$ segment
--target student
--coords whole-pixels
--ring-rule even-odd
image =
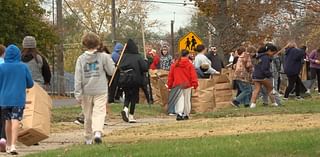
[[[175,107],[175,111],[177,115],[176,121],[184,120],[188,120],[189,118],[190,113],[191,109],[191,88],[197,89],[198,85],[198,81],[196,71],[193,65],[189,59],[188,56],[190,51],[186,50],[182,50],[178,59],[171,65],[168,77],[167,85],[169,90],[178,86],[181,87],[182,93],[180,97],[179,96],[178,101]]]
[[[159,65],[160,61],[160,57],[157,53],[155,49],[153,49],[148,53],[151,58],[152,58],[152,62],[151,62],[149,67],[152,71],[153,70],[159,69],[160,63]]]
[[[271,59],[270,57],[277,51],[277,47],[272,44],[266,44],[266,45],[260,48],[256,57],[257,61],[256,66],[255,64],[253,74],[252,76],[254,84],[254,90],[251,99],[251,103],[250,108],[255,108],[256,106],[256,101],[260,91],[262,85],[265,87],[273,105],[274,106],[278,106],[278,105],[275,101],[274,95],[272,93],[273,87],[272,82],[270,79],[272,76],[272,72],[270,71]]]
[[[208,57],[211,62],[211,67],[218,71],[219,72],[221,72],[224,67],[223,61],[217,53],[217,48],[213,46],[211,46],[209,50],[209,52],[206,56]]]
[[[75,73],[75,97],[77,101],[81,104],[85,119],[84,125],[85,133],[85,144],[93,144],[93,139],[96,144],[102,143],[102,139],[103,129],[106,113],[106,107],[108,96],[108,92],[107,75],[112,75],[115,68],[114,63],[110,55],[106,54],[107,53],[96,51],[99,47],[100,43],[100,39],[96,34],[92,33],[86,33],[82,39],[82,44],[88,49],[82,55],[78,57],[76,64]]]
[[[5,53],[5,63],[0,65],[0,99],[1,115],[6,121],[6,135],[7,139],[6,152],[16,156],[18,153],[16,149],[16,144],[18,136],[19,123],[22,119],[24,107],[25,107],[26,95],[26,89],[33,87],[33,83],[32,78],[30,72],[25,64],[21,63],[21,54],[19,48],[14,45],[11,45],[6,48]]]
[[[252,80],[252,75],[253,67],[250,54],[247,51],[246,53],[246,48],[241,46],[242,47],[239,47],[237,51],[238,59],[237,63],[236,63],[234,75],[234,79],[236,82],[237,86],[241,92],[237,96],[231,103],[234,106],[239,107],[241,103],[242,104],[244,104],[246,108],[247,107],[250,105],[250,101],[252,90],[251,84]]]
[[[310,85],[308,90],[310,91],[310,90],[314,83],[316,78],[317,78],[318,86],[318,93],[320,96],[320,49],[316,49],[318,50],[313,50],[309,56],[310,65],[311,77],[311,81],[312,81]]]
[[[292,42],[290,42],[287,47],[285,51],[284,71],[286,74],[288,78],[288,85],[285,92],[284,96],[284,100],[287,100],[291,91],[294,89],[295,89],[296,95],[296,99],[298,99],[299,100],[303,98],[300,95],[301,80],[299,76],[301,69],[302,65],[302,61],[305,55],[303,51],[297,47],[296,43]]]
[[[0,152],[4,152],[6,151],[5,147],[6,149],[6,143],[5,128],[5,119],[0,116]],[[4,63],[4,58],[5,46],[0,44],[0,64]],[[0,108],[0,114],[1,112],[1,106]]]
[[[170,67],[171,64],[173,59],[171,55],[168,52],[168,46],[163,46],[160,52],[161,52],[160,63],[159,62],[160,66],[160,70],[161,69],[168,71],[169,71]]]
[[[194,65],[197,71],[198,76],[200,76],[200,78],[204,78],[206,77],[205,74],[210,75],[208,76],[215,74],[219,74],[221,73],[211,67],[211,62],[205,55],[205,54],[207,51],[207,50],[204,45],[198,45],[195,50],[198,54],[196,56],[194,61]]]
[[[33,80],[43,87],[47,90],[49,87],[51,79],[51,73],[50,68],[47,61],[44,57],[40,55],[38,50],[37,49],[37,44],[34,36],[26,36],[23,40],[22,46],[23,46],[21,58],[22,61],[27,64],[31,72]]]
[[[136,45],[132,39],[128,39],[126,49],[124,50],[124,54],[119,66],[120,72],[121,74],[121,71],[125,71],[130,72],[130,78],[126,79],[127,83],[122,83],[123,78],[120,73],[119,83],[122,87],[125,93],[125,98],[124,105],[122,113],[121,111],[122,118],[125,122],[134,123],[137,121],[134,118],[135,107],[138,99],[139,97],[139,89],[143,84],[143,74],[148,71],[148,66],[147,61],[144,60],[140,54],[139,54],[137,45]]]

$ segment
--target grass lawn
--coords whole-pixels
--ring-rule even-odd
[[[316,113],[320,113],[320,97],[318,96],[313,96],[312,98],[308,98],[304,100],[294,100],[294,99],[287,101],[283,102],[283,106],[277,107],[271,107],[269,106],[265,107],[260,103],[258,103],[256,108],[252,109],[248,108],[244,108],[242,105],[240,108],[231,107],[229,108],[219,109],[219,110],[215,112],[205,113],[199,113],[194,115],[193,117],[202,118],[209,118],[230,117],[236,117],[257,116],[261,115],[282,114],[295,114]]]
[[[242,105],[241,108],[229,107],[231,108],[220,109],[214,112],[206,113],[201,113],[195,114],[191,117],[198,118],[208,118],[231,117],[240,117],[261,115],[280,114],[289,114],[320,113],[320,96],[314,96],[314,97],[299,101],[295,100],[291,100],[284,102],[284,105],[280,107],[264,107],[259,104],[255,109],[245,108]],[[52,122],[56,123],[57,122],[73,122],[78,115],[81,111],[80,105],[76,105],[72,106],[54,108],[52,111]],[[150,106],[148,105],[142,105],[138,104],[136,110],[136,114],[134,115],[138,118],[153,117],[160,117],[164,116],[164,115],[160,106],[156,104]],[[117,118],[122,108],[122,104],[110,104],[112,113],[110,118]]]
[[[72,157],[86,156],[95,157],[103,157],[101,156],[116,157],[120,156],[123,157],[142,157],[161,156],[166,157],[173,156],[196,157],[194,156],[205,157],[210,157],[214,156],[225,157],[235,156],[244,157],[270,157],[268,156],[277,157],[288,156],[295,157],[320,156],[320,129],[312,129],[310,130],[305,130],[286,132],[262,133],[235,135],[223,136],[207,137],[171,140],[159,140],[141,141],[134,143],[96,145],[88,146],[80,145],[76,145],[68,148],[38,153],[29,155],[29,157],[55,157],[59,156]]]

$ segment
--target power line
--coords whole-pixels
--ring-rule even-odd
[[[154,3],[169,4],[174,4],[189,5],[194,5],[194,3],[186,2],[173,2],[163,1],[149,0],[130,0],[132,1],[136,1],[147,2]]]

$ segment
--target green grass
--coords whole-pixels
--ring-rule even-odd
[[[53,108],[52,113],[52,122],[56,123],[57,122],[73,122],[78,115],[80,114],[81,110],[81,109],[80,105],[72,105],[74,106],[61,107]],[[158,105],[150,105],[152,106],[147,105],[143,105],[137,104],[136,108],[135,112],[136,110],[135,116],[136,114],[137,118],[151,117],[157,117],[163,114],[160,106]],[[113,116],[114,115],[120,115],[120,111],[122,110],[123,105],[121,104],[111,104],[111,108]]]
[[[261,115],[282,114],[297,114],[316,113],[320,113],[320,101],[319,97],[314,97],[316,98],[310,98],[303,100],[290,100],[282,103],[285,105],[278,107],[271,107],[269,106],[265,107],[260,104],[255,108],[253,109],[249,108],[245,108],[242,106],[239,108],[232,107],[230,108],[219,109],[218,111],[205,113],[199,113],[194,115],[193,117],[200,118],[209,118],[230,117],[236,117],[257,116]]]
[[[241,157],[270,157],[268,156],[277,157],[288,156],[295,157],[320,156],[320,129],[313,129],[311,130],[306,130],[286,132],[262,133],[238,135],[220,136],[212,137],[192,138],[188,139],[168,140],[140,141],[135,143],[119,144],[110,144],[86,146],[82,145],[77,145],[67,148],[43,152],[36,154],[29,155],[29,157],[39,157],[43,156],[48,157],[55,157],[59,156],[70,157],[88,156],[93,157],[139,157],[165,157],[174,156],[193,157],[197,156],[202,157],[211,157],[215,156],[224,157],[230,157],[234,156]]]

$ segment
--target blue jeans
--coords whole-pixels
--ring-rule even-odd
[[[236,82],[238,86],[238,87],[241,92],[236,98],[235,100],[241,104],[245,104],[246,105],[250,104],[250,101],[252,93],[252,87],[250,83],[238,80],[236,80]]]

